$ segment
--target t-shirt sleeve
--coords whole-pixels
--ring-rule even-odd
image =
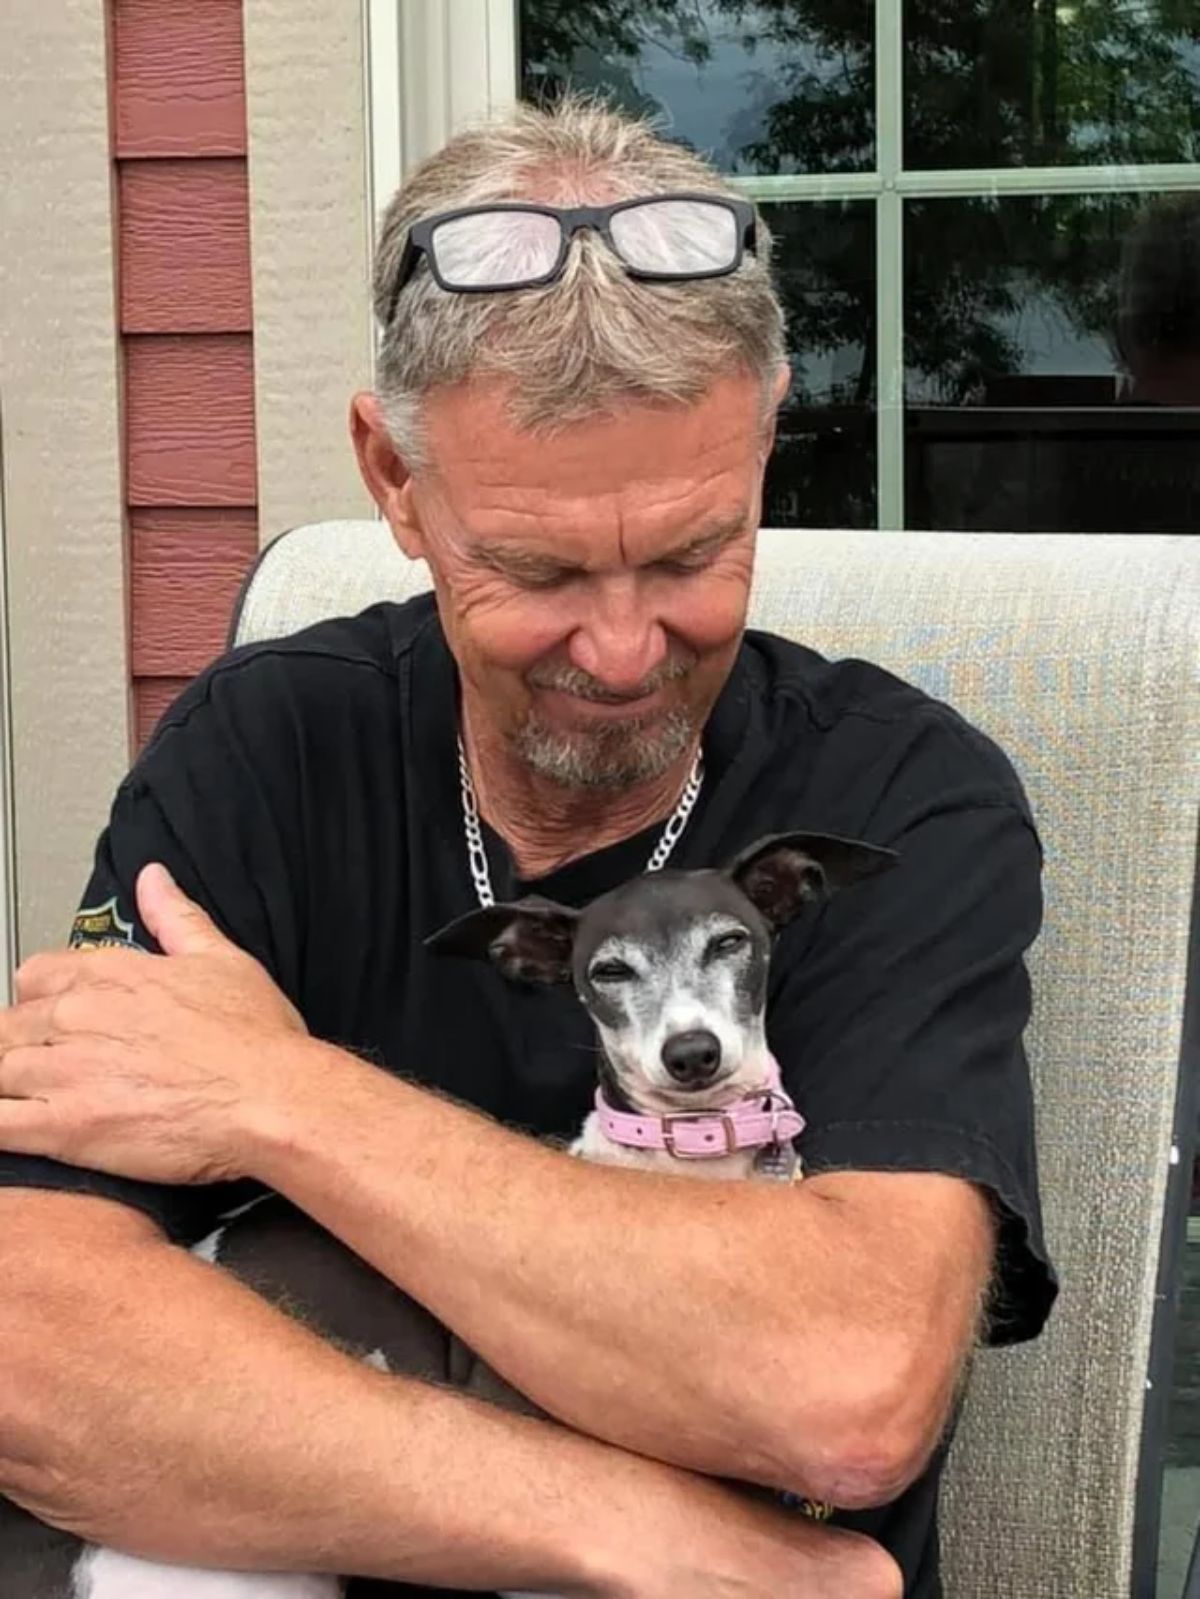
[[[988,1330],[988,1342],[1004,1345],[1037,1336],[1058,1290],[1044,1240],[1038,1191],[1032,1090],[1021,1037],[1030,1013],[1030,988],[1024,957],[1041,923],[1041,850],[1032,824],[1019,799],[979,793],[975,783],[945,789],[941,800],[915,767],[901,772],[869,838],[900,853],[894,869],[832,898],[810,923],[784,932],[773,965],[767,1031],[786,1083],[807,1123],[799,1147],[807,1173],[841,1169],[943,1172],[980,1184],[993,1198],[1000,1221]]]
[[[169,715],[115,796],[67,942],[74,948],[133,947],[156,959],[161,950],[138,915],[134,889],[139,870],[152,860],[164,863],[185,893],[204,907],[229,938],[260,960],[285,991],[295,986],[288,979],[289,947],[280,925],[286,918],[287,875],[283,869],[277,819],[273,816],[240,725],[251,711],[246,694],[201,683],[189,690]],[[0,1152],[0,1184],[88,1193],[128,1203],[152,1217],[175,1243],[192,1244],[212,1230],[222,1215],[263,1190],[252,1181],[198,1185],[155,1184],[88,1170],[40,1157]]]

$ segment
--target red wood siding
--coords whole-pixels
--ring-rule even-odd
[[[124,350],[126,485],[130,524],[131,671],[138,746],[188,680],[222,650],[236,592],[256,552],[257,536],[251,289],[241,0],[113,0],[112,72],[119,249],[119,308]]]
[[[244,159],[197,160],[121,161],[118,191],[122,236],[121,323],[126,333],[183,333],[251,331],[251,313],[247,175]]]
[[[181,156],[245,156],[246,148],[242,15],[242,0],[114,0],[113,42],[115,153],[118,158]]]
[[[136,680],[200,672],[212,657],[214,639],[223,641],[244,574],[256,554],[257,528],[254,510],[138,509],[131,515],[132,593],[132,669]]]
[[[251,506],[255,504],[255,452],[252,348],[246,335],[132,336],[126,339],[127,491],[131,506]]]

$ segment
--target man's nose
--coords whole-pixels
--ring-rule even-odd
[[[668,658],[668,641],[661,623],[639,595],[636,580],[630,573],[597,585],[588,608],[569,640],[568,653],[572,664],[615,693],[630,693],[644,683]]]

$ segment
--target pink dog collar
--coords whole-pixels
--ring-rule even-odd
[[[742,1149],[757,1148],[790,1141],[801,1133],[806,1123],[779,1084],[778,1066],[772,1059],[772,1084],[721,1111],[672,1113],[663,1115],[622,1112],[610,1107],[597,1087],[595,1105],[601,1131],[611,1142],[629,1147],[666,1151],[678,1159],[722,1157]]]

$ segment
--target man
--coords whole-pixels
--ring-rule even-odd
[[[455,139],[408,182],[385,217],[375,291],[384,333],[377,394],[355,398],[351,426],[363,474],[403,550],[430,562],[437,595],[227,656],[184,693],[117,794],[74,941],[131,942],[167,958],[102,949],[29,960],[0,1033],[2,1263],[0,1487],[40,1516],[122,1549],[198,1564],[340,1570],[444,1586],[646,1596],[937,1594],[936,1484],[963,1369],[982,1324],[996,1343],[1036,1335],[1055,1292],[1040,1230],[1023,1030],[1029,1003],[1023,955],[1039,927],[1039,848],[1019,784],[1000,752],[952,712],[876,669],[743,632],[764,468],[786,371],[765,230],[702,162],[605,110],[573,103]],[[722,863],[757,836],[794,827],[859,837],[900,852],[895,871],[794,924],[776,944],[767,1032],[806,1120],[804,1183],[711,1184],[589,1166],[528,1136],[574,1132],[593,1089],[588,1021],[569,994],[508,988],[494,971],[428,957],[422,937],[480,902],[532,891],[578,905],[663,856],[682,868]],[[356,1365],[181,1249],[262,1184],[279,1191],[418,1299],[560,1424],[512,1416]],[[830,1525],[717,1484],[740,1478],[837,1509]]]

